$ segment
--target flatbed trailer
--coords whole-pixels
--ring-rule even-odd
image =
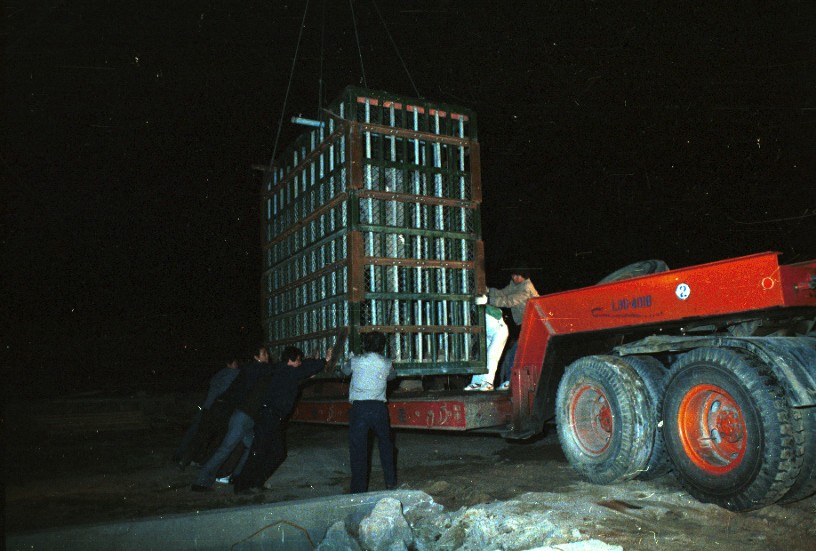
[[[527,305],[508,391],[466,393],[449,391],[390,395],[391,426],[405,428],[500,431],[506,438],[528,438],[543,431],[546,422],[555,420],[563,450],[572,466],[588,481],[604,484],[635,478],[649,479],[673,470],[683,487],[697,498],[734,510],[751,510],[771,503],[795,501],[816,493],[816,260],[787,265],[779,264],[778,253],[768,252],[637,277],[534,298]],[[301,422],[348,423],[347,383],[321,380],[306,389],[293,417]]]

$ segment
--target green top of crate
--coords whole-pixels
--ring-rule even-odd
[[[472,110],[456,105],[397,95],[385,91],[371,90],[355,86],[347,86],[342,92],[328,107],[328,111],[347,120],[377,124],[448,136],[461,137],[477,141],[477,131],[476,116]],[[328,135],[334,125],[328,120],[326,129],[314,128],[299,135],[285,150],[281,151],[276,160],[275,167],[285,173],[293,165],[295,156],[299,159],[307,154]]]

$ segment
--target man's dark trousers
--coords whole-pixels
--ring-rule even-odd
[[[179,460],[182,464],[186,465],[193,461],[203,464],[215,451],[226,434],[230,418],[234,410],[234,404],[216,400],[211,408],[200,411],[201,417],[195,433],[184,451],[180,455]]]
[[[380,462],[383,470],[386,488],[392,488],[396,486],[396,479],[393,444],[391,438],[388,410],[385,402],[378,400],[357,400],[352,403],[349,422],[349,440],[350,460],[352,476],[350,490],[351,494],[365,492],[368,486],[369,457],[368,442],[369,431],[373,431],[377,437],[380,456]]]
[[[273,409],[263,408],[258,416],[255,428],[255,437],[249,457],[240,474],[232,481],[236,492],[252,488],[262,488],[265,482],[283,462],[286,458],[285,423]]]

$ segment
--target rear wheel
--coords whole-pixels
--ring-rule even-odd
[[[779,503],[791,503],[808,497],[816,493],[816,406],[803,409],[791,408],[791,416],[796,427],[798,455],[801,456],[802,468],[794,483]]]
[[[556,399],[556,419],[561,446],[572,467],[585,478],[594,483],[605,484],[634,478],[648,463],[654,431],[650,425],[648,394],[638,374],[623,358],[611,356],[591,356],[577,360],[568,366],[560,382]]]
[[[768,368],[748,356],[733,350],[716,348],[700,348],[683,355],[673,367],[668,379],[663,408],[663,436],[676,473],[683,487],[697,499],[737,511],[756,509],[777,501],[787,492],[798,474],[791,420],[784,395]]]
[[[651,480],[667,473],[671,470],[671,464],[667,454],[660,424],[662,417],[662,404],[665,391],[667,369],[661,362],[652,356],[644,355],[642,356],[630,356],[625,358],[628,364],[637,372],[646,388],[650,400],[649,423],[654,433],[650,456],[644,469],[638,473],[637,478],[643,480]]]
[[[816,493],[816,405],[805,408],[795,408],[791,407],[790,411],[795,426],[797,447],[797,451],[802,463],[802,467],[799,475],[791,488],[779,502],[784,503],[791,503],[808,497]],[[796,352],[795,356],[802,365],[813,364],[816,351],[816,339],[799,337],[798,341],[803,347]],[[812,333],[815,338],[816,333]]]

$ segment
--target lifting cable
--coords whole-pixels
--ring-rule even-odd
[[[299,32],[295,53],[293,59],[286,91],[280,116],[271,159],[270,159],[268,171],[271,173],[273,168],[282,127],[283,119],[285,115],[286,107],[290,90],[291,89],[292,81],[304,28],[309,5],[309,0],[307,0],[305,5]]]
[[[375,10],[392,45],[405,71],[417,97],[422,97],[417,88],[415,83],[394,39],[389,30],[380,10],[376,0],[372,0]],[[349,0],[355,36],[361,67],[363,86],[368,89],[365,72],[356,19],[353,4],[353,0]]]
[[[278,146],[292,82],[309,7],[309,0],[306,0],[300,26],[295,52],[293,58],[286,90],[277,129],[271,158],[269,163],[268,172],[272,172],[277,152]],[[318,80],[318,120],[322,122],[323,118],[323,68],[325,53],[325,0],[323,1],[321,15],[321,33],[320,64]],[[417,97],[422,98],[395,41],[388,28],[376,0],[372,0],[375,10],[408,78]],[[353,0],[349,0],[352,19],[362,76],[363,87],[368,88],[354,7]]]
[[[386,33],[390,41],[393,46],[397,56],[399,59],[410,81],[415,93],[418,98],[422,98],[422,96],[418,90],[406,65],[394,40],[388,29],[385,21],[377,4],[376,0],[372,0],[374,7]]]
[[[322,109],[323,105],[323,67],[325,52],[325,16],[326,0],[323,0],[321,14],[321,35],[320,58],[318,81],[318,105],[317,107],[318,121],[322,123],[324,116]]]
[[[351,11],[352,20],[358,52],[360,61],[362,76],[363,86],[367,89],[368,87],[366,79],[364,66],[362,54],[357,27],[356,19],[353,4],[353,0],[349,0],[349,3]]]

